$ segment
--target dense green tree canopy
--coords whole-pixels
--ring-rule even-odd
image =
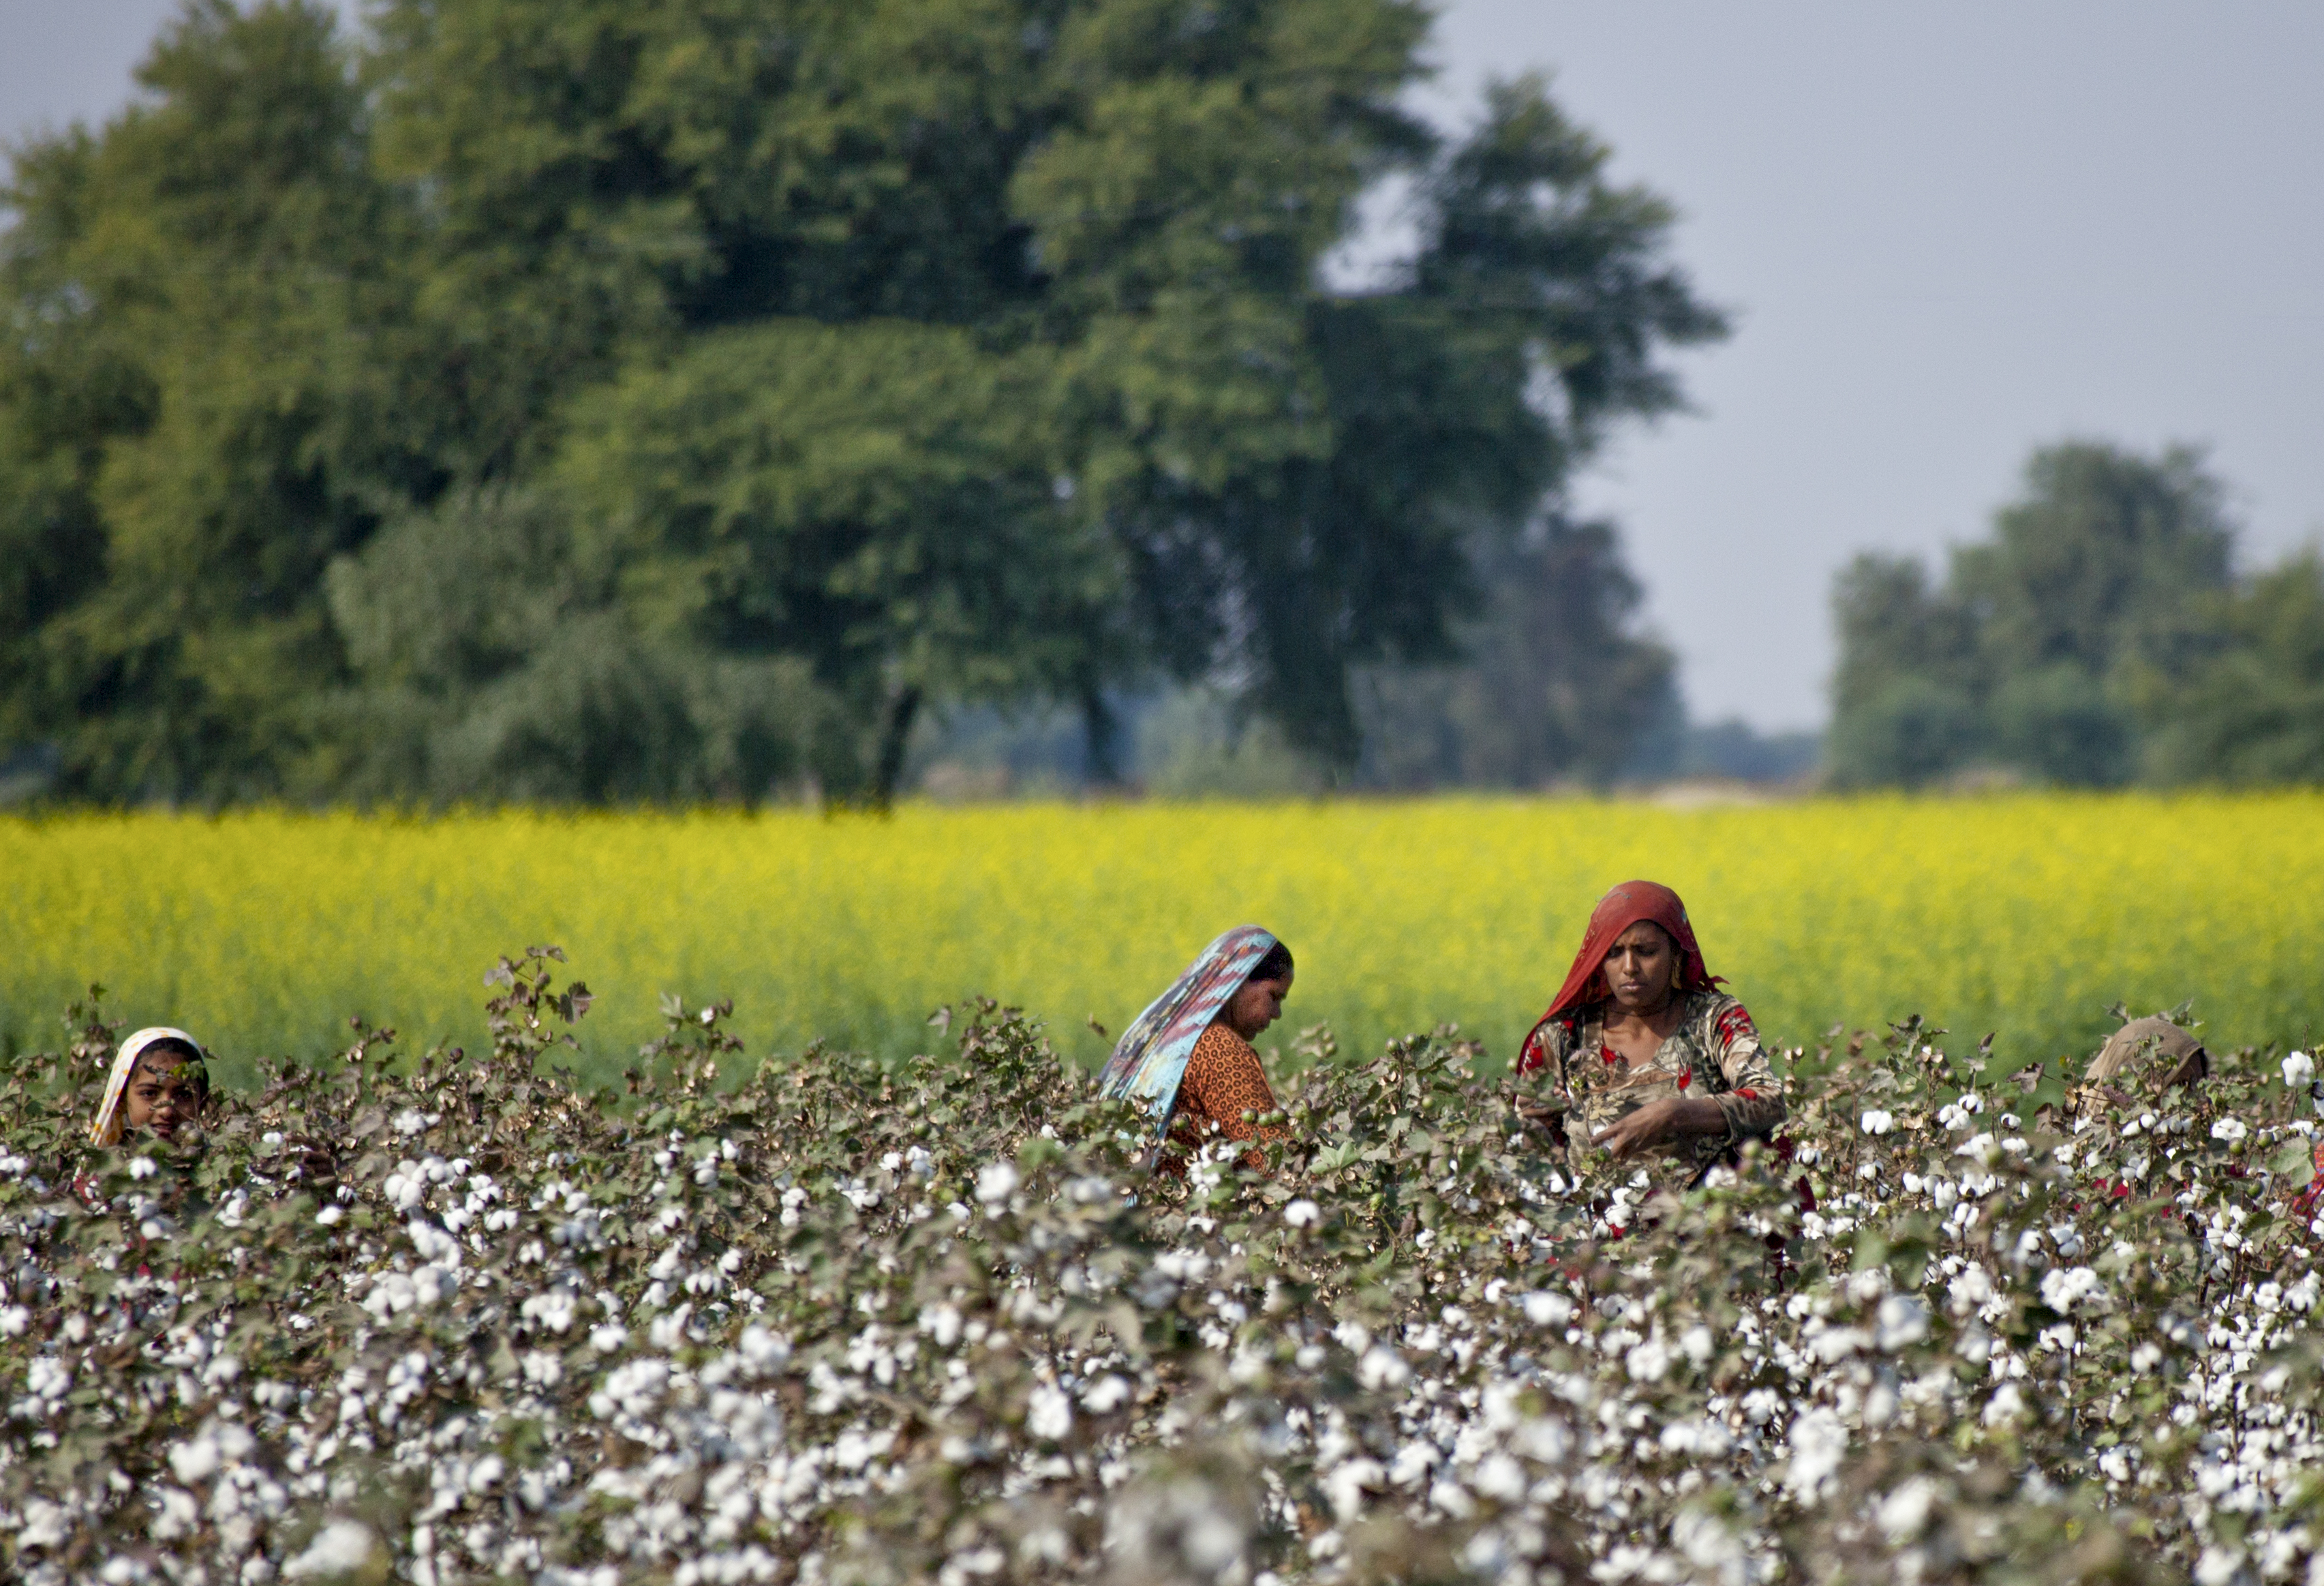
[[[1222,679],[1304,751],[1348,765],[1360,752],[1351,669],[1453,656],[1485,565],[1536,522],[1609,426],[1677,401],[1662,349],[1721,331],[1667,258],[1668,210],[1604,177],[1605,152],[1529,79],[1493,88],[1470,134],[1450,143],[1399,107],[1421,73],[1426,8],[1390,0],[381,0],[354,38],[315,0],[192,0],[140,69],[144,97],[102,129],[34,140],[14,152],[0,281],[0,742],[58,743],[69,792],[93,797],[752,798],[786,780],[884,798],[915,715],[931,702],[1047,696],[1102,713],[1108,687],[1158,673]],[[1333,290],[1323,262],[1355,233],[1358,198],[1394,177],[1411,182],[1419,245],[1394,281],[1364,293]]]
[[[2026,466],[2024,495],[1997,514],[1991,539],[1956,549],[1946,583],[1933,588],[1919,561],[1865,555],[1842,572],[1833,593],[1840,654],[1833,682],[1832,770],[1843,782],[1918,784],[1984,763],[2050,783],[2103,787],[2141,777],[2163,780],[2308,779],[2324,774],[2323,660],[2300,622],[2324,609],[2312,556],[2237,587],[2223,488],[2188,447],[2144,456],[2095,442],[2071,442],[2036,450]]]

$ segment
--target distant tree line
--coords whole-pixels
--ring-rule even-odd
[[[2193,449],[2177,447],[2149,456],[2092,441],[2037,449],[2026,466],[2021,497],[1997,512],[1989,539],[1956,549],[1941,583],[1916,558],[1863,555],[1838,576],[1833,601],[1840,648],[1827,753],[1834,779],[1851,785],[1920,785],[1989,768],[2033,781],[2066,786],[2324,781],[2324,565],[2312,549],[2268,570],[2238,576],[2223,486]]]
[[[0,748],[35,746],[61,795],[83,799],[752,798],[810,779],[837,798],[884,800],[930,707],[1036,699],[1078,713],[1099,779],[1117,764],[1120,689],[1204,678],[1318,764],[1345,772],[1416,712],[1489,716],[1515,732],[1480,776],[1594,775],[1620,762],[1670,696],[1669,661],[1630,622],[1636,595],[1609,530],[1563,518],[1561,489],[1612,425],[1670,410],[1680,396],[1662,353],[1724,330],[1668,258],[1669,209],[1605,178],[1606,152],[1529,78],[1492,88],[1469,134],[1448,142],[1399,106],[1420,71],[1429,10],[1416,0],[381,0],[353,40],[321,3],[193,0],[140,68],[141,101],[104,126],[33,138],[12,152],[0,283]],[[1376,290],[1334,290],[1324,262],[1357,233],[1357,199],[1393,178],[1408,184],[1417,247]],[[1475,668],[1497,649],[1531,669]]]

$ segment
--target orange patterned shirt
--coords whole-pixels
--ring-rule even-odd
[[[1180,1082],[1168,1135],[1171,1150],[1165,1154],[1165,1171],[1183,1173],[1185,1157],[1213,1134],[1228,1140],[1273,1141],[1289,1139],[1290,1130],[1283,1124],[1259,1125],[1243,1115],[1262,1116],[1278,1107],[1259,1056],[1250,1045],[1222,1022],[1214,1022],[1198,1037]],[[1255,1170],[1265,1169],[1264,1155],[1255,1148],[1243,1155],[1243,1165]]]

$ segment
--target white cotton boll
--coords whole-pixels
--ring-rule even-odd
[[[2312,1058],[2306,1052],[2293,1051],[2282,1059],[2281,1066],[2284,1084],[2289,1088],[2304,1089],[2314,1078],[2315,1067]]]
[[[1868,1109],[1861,1114],[1860,1126],[1864,1134],[1875,1136],[1884,1135],[1891,1131],[1894,1126],[1894,1117],[1890,1111],[1880,1109]]]
[[[1319,1223],[1322,1215],[1320,1206],[1312,1200],[1300,1197],[1285,1205],[1282,1215],[1286,1223],[1292,1228],[1305,1228]]]
[[[2246,1139],[2249,1132],[2248,1128],[2238,1119],[2229,1117],[2217,1120],[2211,1126],[2210,1138],[2225,1142],[2234,1142]]]
[[[1708,1364],[1714,1351],[1715,1342],[1708,1327],[1698,1323],[1685,1331],[1680,1337],[1679,1348],[1698,1369]]]
[[[1748,1579],[1748,1558],[1743,1541],[1719,1517],[1691,1508],[1681,1512],[1671,1526],[1672,1544],[1702,1572],[1702,1578]]]
[[[1110,1414],[1130,1401],[1135,1392],[1132,1385],[1120,1375],[1110,1373],[1087,1388],[1082,1395],[1083,1406],[1092,1414],[1101,1415]]]
[[[2163,1352],[2159,1346],[2150,1341],[2138,1345],[2131,1351],[2129,1361],[2134,1372],[2144,1375],[2153,1370],[2163,1359]]]
[[[157,1493],[160,1512],[152,1523],[149,1534],[156,1540],[168,1541],[189,1534],[198,1522],[199,1506],[192,1495],[179,1489],[163,1485]],[[128,1576],[115,1574],[106,1578],[115,1581],[127,1580]]]
[[[1351,1353],[1360,1354],[1370,1347],[1371,1337],[1370,1331],[1360,1323],[1351,1319],[1342,1320],[1333,1330],[1332,1336]]]
[[[29,1327],[31,1314],[26,1305],[14,1305],[0,1310],[0,1336],[14,1337],[23,1335]]]
[[[1364,1489],[1380,1485],[1386,1479],[1386,1469],[1377,1461],[1366,1458],[1345,1461],[1325,1475],[1323,1482],[1336,1515],[1343,1522],[1354,1519],[1361,1511]]]
[[[1806,1341],[1807,1352],[1824,1363],[1834,1363],[1868,1348],[1872,1344],[1873,1335],[1863,1328],[1831,1327],[1815,1333]]]
[[[792,1350],[788,1341],[775,1334],[762,1325],[754,1323],[745,1328],[739,1341],[739,1350],[746,1365],[752,1371],[764,1374],[780,1369],[789,1360]]]
[[[343,1208],[339,1205],[335,1203],[325,1206],[316,1214],[315,1221],[318,1225],[327,1227],[335,1225],[341,1221],[345,1213]]]
[[[1929,1330],[1929,1316],[1926,1308],[1916,1296],[1893,1293],[1882,1300],[1877,1314],[1875,1336],[1876,1347],[1885,1352],[1893,1352],[1926,1337]]]
[[[71,1369],[55,1356],[42,1356],[34,1360],[27,1369],[26,1389],[35,1398],[61,1399],[69,1389],[72,1379]]]
[[[1876,1511],[1876,1522],[1892,1544],[1900,1545],[1918,1537],[1926,1526],[1933,1510],[1938,1489],[1929,1479],[1916,1476],[1903,1483],[1882,1500]]]
[[[1527,1485],[1524,1468],[1507,1452],[1495,1452],[1480,1462],[1468,1484],[1480,1494],[1506,1504],[1515,1504],[1525,1496]]]
[[[1671,1351],[1658,1336],[1647,1339],[1632,1347],[1624,1357],[1626,1370],[1632,1380],[1646,1382],[1660,1382],[1666,1375],[1671,1364]]]
[[[2198,1586],[2229,1586],[2243,1565],[2246,1556],[2243,1550],[2215,1544],[2206,1547],[2195,1564],[2193,1578]]]
[[[1073,1411],[1070,1398],[1063,1389],[1053,1384],[1042,1384],[1035,1387],[1028,1396],[1026,1428],[1031,1436],[1052,1441],[1063,1440],[1070,1432],[1073,1422]]]
[[[16,1536],[20,1549],[52,1549],[62,1544],[69,1531],[69,1517],[61,1507],[49,1500],[34,1498],[27,1500],[23,1510],[23,1524]]]
[[[1847,1450],[1849,1430],[1831,1408],[1819,1406],[1804,1410],[1793,1422],[1786,1436],[1791,1456],[1784,1481],[1786,1489],[1803,1500],[1818,1498],[1838,1470]]]
[[[2053,1268],[2043,1277],[2040,1290],[2043,1305],[2062,1314],[2087,1301],[2103,1297],[2101,1286],[2096,1272],[2086,1265],[2069,1268]]]
[[[1983,1424],[1987,1426],[1995,1426],[2018,1417],[2024,1411],[2024,1400],[2022,1393],[2015,1381],[2005,1381],[1994,1392],[1982,1415]]]
[[[993,1162],[979,1170],[974,1189],[975,1198],[983,1204],[991,1205],[1005,1202],[1021,1183],[1020,1176],[1014,1166],[1006,1162]]]
[[[1674,1453],[1695,1455],[1709,1458],[1721,1457],[1731,1448],[1733,1440],[1725,1426],[1717,1421],[1705,1417],[1698,1417],[1673,1423],[1665,1428],[1658,1440],[1662,1449]]]
[[[201,1437],[177,1445],[171,1450],[168,1459],[172,1471],[180,1481],[190,1483],[206,1480],[217,1472],[221,1463],[220,1452],[215,1439]]]
[[[1526,1295],[1522,1303],[1528,1321],[1538,1326],[1563,1326],[1573,1314],[1573,1304],[1567,1296],[1545,1291],[1538,1291]]]
[[[1368,1389],[1400,1388],[1411,1379],[1411,1369],[1394,1350],[1384,1344],[1374,1346],[1366,1351],[1359,1365],[1359,1380]]]
[[[370,1529],[356,1521],[333,1520],[318,1532],[306,1549],[284,1564],[283,1572],[287,1578],[326,1577],[348,1574],[363,1569],[370,1563],[378,1543]]]

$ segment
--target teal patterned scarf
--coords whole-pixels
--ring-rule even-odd
[[[1241,926],[1221,936],[1124,1031],[1099,1079],[1100,1093],[1109,1098],[1130,1098],[1141,1102],[1155,1123],[1157,1142],[1168,1128],[1180,1083],[1194,1045],[1277,943],[1275,936],[1256,926]]]

